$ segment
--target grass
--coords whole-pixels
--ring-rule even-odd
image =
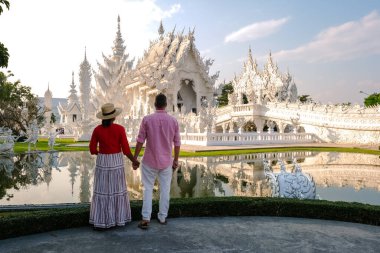
[[[266,148],[242,149],[227,150],[207,151],[199,151],[193,152],[185,151],[181,151],[180,154],[181,157],[195,157],[212,156],[233,155],[248,154],[255,153],[278,152],[303,151],[331,152],[358,153],[380,155],[380,150],[374,150],[358,148],[336,147],[319,147],[288,147]],[[76,142],[71,139],[57,139],[56,144],[53,150],[66,152],[67,151],[89,151],[88,142]],[[17,153],[28,152],[28,143],[16,143],[14,150]],[[49,151],[48,143],[46,139],[40,139],[37,144],[37,150],[42,151]],[[73,146],[73,144],[82,144],[85,146]],[[144,150],[141,151],[140,155],[143,155]],[[31,151],[33,148],[31,145]],[[132,148],[132,152],[135,150]]]
[[[64,139],[56,141],[56,145],[54,146],[54,150],[59,151],[87,151],[89,150],[88,146],[79,147],[75,146],[69,146],[71,145],[77,143],[72,140],[71,141],[69,140]],[[14,152],[16,153],[20,153],[27,152],[28,150],[28,143],[17,142],[14,147]],[[36,146],[38,151],[48,151],[51,149],[49,148],[47,140],[42,140],[38,141]],[[31,146],[31,151],[35,150],[33,145],[31,145]]]

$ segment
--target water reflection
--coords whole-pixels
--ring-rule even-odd
[[[302,167],[302,171],[312,176],[317,188],[317,193],[321,199],[355,201],[380,205],[380,160],[378,156],[361,154],[302,152],[286,152],[282,153],[268,153],[213,157],[197,157],[180,159],[179,169],[174,173],[171,188],[171,197],[184,198],[189,198],[211,196],[273,196],[273,190],[265,176],[263,160],[267,159],[274,173],[281,173],[280,160],[284,161],[283,169],[289,171],[293,168],[292,159],[296,160]],[[89,202],[91,198],[95,158],[86,152],[70,152],[62,153],[53,152],[49,153],[41,153],[23,154],[15,156],[0,156],[0,205]],[[140,170],[133,171],[130,163],[126,160],[126,178],[131,199],[142,199],[142,191]],[[159,197],[157,184],[154,191],[155,198]]]

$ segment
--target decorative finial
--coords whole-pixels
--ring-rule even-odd
[[[176,27],[176,25],[175,25],[172,31],[172,35],[174,35]]]
[[[86,45],[85,47],[85,55],[84,59],[87,60],[86,53]]]
[[[268,59],[267,63],[268,65],[272,65],[273,67],[273,63],[271,50],[270,50]]]
[[[164,38],[163,37],[165,31],[162,23],[162,19],[160,22],[160,25],[158,29],[158,32],[160,36],[160,38]]]
[[[117,18],[118,24],[118,30],[120,33],[120,16],[118,14],[118,20]]]
[[[252,52],[250,44],[249,47],[248,58],[251,64],[252,62],[253,64]]]
[[[72,71],[72,84],[74,84],[74,71]]]
[[[189,38],[189,39],[192,43],[195,39],[194,35],[195,31],[195,27],[194,25],[193,30],[192,32],[189,27],[189,36],[188,34]]]

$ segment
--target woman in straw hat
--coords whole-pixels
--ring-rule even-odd
[[[117,116],[122,112],[121,108],[115,108],[112,103],[108,103],[101,106],[101,111],[96,114],[97,118],[102,119],[102,124],[97,126],[93,131],[90,143],[90,153],[97,155],[96,166],[94,180],[93,194],[90,212],[90,224],[93,224],[95,229],[103,229],[115,226],[124,226],[126,222],[131,221],[131,213],[128,192],[127,193],[123,159],[123,154],[127,156],[132,162],[134,166],[139,166],[139,162],[134,158],[130,150],[124,127],[113,122]]]

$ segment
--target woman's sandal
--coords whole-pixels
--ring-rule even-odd
[[[149,221],[142,220],[138,223],[138,227],[141,229],[148,229],[149,225]]]

